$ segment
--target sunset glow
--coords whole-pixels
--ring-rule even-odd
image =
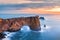
[[[16,4],[27,3],[44,3],[44,1],[35,1],[23,0],[7,0],[3,1],[5,0],[0,0],[0,3],[3,4]]]
[[[20,10],[21,12],[30,13],[35,13],[42,14],[40,13],[45,14],[60,14],[60,7],[55,7],[57,8],[38,8],[32,9],[28,8],[26,9]]]
[[[56,4],[54,0],[52,1],[48,0],[50,1],[46,0],[48,1],[44,0],[46,1],[42,0],[7,0],[3,1],[5,0],[0,0],[0,6],[2,10],[0,10],[0,13],[12,13],[10,14],[15,13],[20,13],[18,14],[22,13],[33,14],[31,13],[36,14],[60,14],[60,6],[58,4],[60,3],[57,3],[60,1],[57,1],[57,2]],[[3,4],[5,5],[2,5]],[[13,5],[12,6],[12,4],[13,4]],[[19,5],[18,6],[18,4],[19,4]],[[36,5],[35,6],[35,4],[36,4]]]
[[[14,13],[20,14],[21,13],[30,14],[34,13],[32,14],[60,14],[60,8],[31,8],[33,9],[29,8],[26,8],[18,10],[13,10],[1,11],[1,13],[11,13],[9,14]]]
[[[60,6],[59,8],[58,6],[47,10],[46,11],[56,12],[60,12]]]

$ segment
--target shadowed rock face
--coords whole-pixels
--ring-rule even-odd
[[[36,31],[41,30],[40,25],[39,16],[34,16],[32,17],[24,17],[16,18],[4,19],[0,19],[0,33],[2,33],[6,31],[13,32],[15,32],[21,29],[23,27],[21,26],[28,25],[29,26],[31,30],[35,30]]]
[[[5,38],[5,35],[2,33],[0,33],[0,39]]]
[[[44,17],[40,17],[40,19],[45,20],[45,18]]]

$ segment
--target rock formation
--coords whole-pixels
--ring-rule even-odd
[[[27,25],[31,28],[29,29],[36,31],[41,30],[39,18],[39,16],[33,16],[31,17],[24,17],[16,18],[4,19],[0,19],[0,34],[6,31],[13,32],[15,32],[21,29],[23,27],[21,26]]]
[[[44,17],[40,17],[40,19],[45,20],[45,18]]]
[[[0,39],[5,38],[5,35],[2,33],[0,33]]]

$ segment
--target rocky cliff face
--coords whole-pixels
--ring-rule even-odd
[[[36,30],[41,29],[40,26],[39,16],[34,16],[32,17],[23,17],[17,18],[5,19],[0,19],[0,33],[6,31],[10,31],[14,32],[15,31],[20,30],[23,25],[28,25],[29,26],[31,30]]]
[[[36,31],[41,30],[39,18],[39,16],[34,16],[32,17],[24,17],[16,18],[4,19],[0,19],[0,33],[2,33],[6,31],[13,32],[15,32],[21,29],[23,25],[27,25],[31,28],[29,29]]]

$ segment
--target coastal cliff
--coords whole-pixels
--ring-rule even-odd
[[[1,34],[6,31],[10,32],[14,32],[18,31],[23,27],[21,26],[27,25],[31,28],[29,29],[36,31],[41,30],[39,18],[39,16],[33,16],[31,17],[24,17],[14,18],[4,19],[0,19],[0,31],[1,35],[0,36],[4,34]]]

